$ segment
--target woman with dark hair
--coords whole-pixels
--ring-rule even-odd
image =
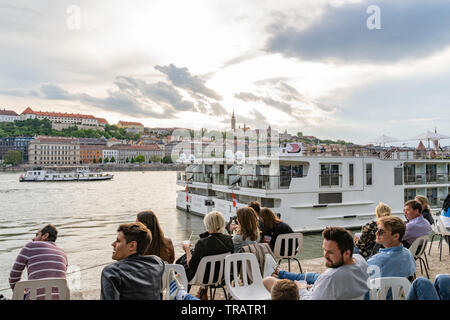
[[[422,215],[432,226],[434,223],[433,218],[431,215],[431,208],[428,200],[425,196],[419,195],[415,197],[415,200],[419,202],[422,206]]]
[[[145,250],[144,255],[155,255],[159,257],[163,260],[170,264],[174,262],[175,258],[175,254],[173,245],[171,239],[165,237],[158,220],[156,216],[152,210],[143,211],[137,214],[137,222],[140,222],[147,226],[147,227],[151,232],[152,236],[152,240],[146,251]]]
[[[277,217],[271,209],[263,207],[260,212],[260,217],[264,225],[263,235],[264,239],[264,242],[268,243],[271,249],[274,250],[276,239],[280,234],[292,233],[294,232],[290,226]],[[283,253],[283,245],[281,249]]]
[[[258,224],[258,220],[256,212],[250,207],[242,207],[237,210],[237,223],[238,225],[237,232],[232,238],[235,253],[240,252],[242,247],[250,244],[254,244],[258,242],[259,234]]]

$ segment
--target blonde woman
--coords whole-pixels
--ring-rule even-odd
[[[355,244],[354,253],[358,253],[362,255],[366,259],[371,256],[376,243],[377,218],[378,219],[382,217],[391,215],[391,208],[387,204],[380,202],[375,210],[376,214],[376,219],[370,222],[363,226],[362,231],[360,237],[355,237]]]
[[[201,259],[206,256],[221,254],[229,252],[230,253],[234,253],[234,246],[231,237],[223,233],[225,228],[225,220],[222,214],[217,211],[212,211],[205,216],[203,221],[206,229],[210,235],[206,237],[198,240],[192,252],[191,252],[189,244],[183,244],[183,250],[185,251],[186,255],[180,258],[175,262],[178,264],[183,264],[186,270],[186,274],[189,281],[193,279]]]
[[[431,215],[431,210],[428,199],[424,196],[420,195],[417,196],[416,196],[414,200],[418,201],[422,206],[422,215],[430,224],[431,225],[435,224]]]

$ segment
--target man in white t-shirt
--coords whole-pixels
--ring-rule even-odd
[[[325,261],[325,265],[329,268],[322,274],[315,273],[299,274],[276,270],[272,276],[264,278],[263,282],[267,290],[271,291],[272,288],[279,279],[289,279],[295,281],[306,281],[306,284],[297,282],[301,300],[340,300],[361,298],[368,292],[367,282],[368,276],[367,271],[368,265],[364,258],[357,254],[353,255],[353,248],[354,244],[352,234],[344,228],[334,227],[327,227],[322,233],[323,239],[323,250]]]

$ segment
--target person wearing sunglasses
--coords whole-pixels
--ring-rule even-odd
[[[379,268],[373,268],[376,274],[372,277],[410,277],[415,273],[416,269],[415,261],[410,251],[403,246],[401,241],[406,231],[406,225],[398,216],[387,216],[379,218],[377,222],[376,238],[376,242],[384,247],[384,248],[379,249],[378,253],[367,260],[368,266],[375,266]]]

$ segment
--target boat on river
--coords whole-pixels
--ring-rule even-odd
[[[375,218],[375,208],[381,201],[392,207],[392,214],[401,217],[404,221],[403,212],[404,202],[422,194],[428,198],[433,210],[439,209],[450,190],[450,151],[441,152],[432,150],[421,151],[409,148],[369,148],[325,150],[325,146],[306,149],[301,143],[283,143],[279,148],[277,158],[269,161],[252,161],[251,157],[241,161],[228,162],[221,158],[192,159],[184,172],[179,172],[177,176],[177,184],[183,188],[177,192],[176,207],[182,210],[203,216],[213,210],[218,210],[228,219],[236,214],[236,208],[247,206],[250,201],[256,200],[273,211],[296,231],[303,232],[317,232],[330,225],[348,228],[358,228]]]
[[[24,174],[20,176],[19,181],[22,182],[53,182],[76,181],[95,181],[110,180],[113,178],[113,174],[104,173],[99,169],[91,169],[87,166],[77,167],[70,166],[72,167],[52,167],[36,168],[33,170],[28,171]]]

